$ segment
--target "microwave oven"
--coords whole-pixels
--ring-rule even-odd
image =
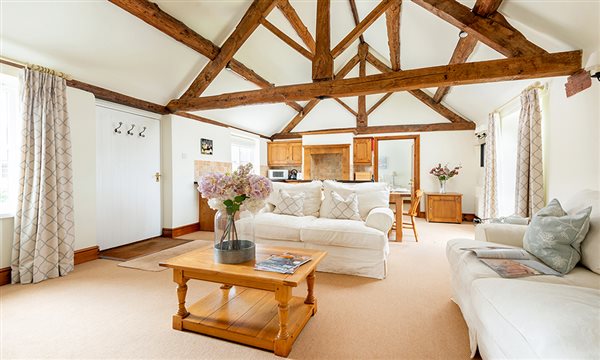
[[[272,169],[268,170],[268,178],[272,180],[287,180],[289,175],[288,170],[284,169]]]

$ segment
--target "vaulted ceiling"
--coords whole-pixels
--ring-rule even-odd
[[[285,85],[313,83],[313,65],[311,59],[319,53],[311,42],[317,38],[317,5],[315,1],[277,1],[272,5],[265,1],[198,1],[156,1],[160,14],[187,27],[214,47],[208,57],[168,35],[143,21],[157,14],[143,12],[146,1],[113,0],[114,4],[107,2],[2,2],[1,56],[51,67],[71,74],[75,78],[118,92],[163,105],[184,95],[198,76],[193,96],[183,98],[202,97]],[[446,94],[436,87],[324,99],[306,99],[218,109],[188,110],[194,114],[267,135],[284,132],[301,132],[329,128],[347,128],[421,124],[458,124],[483,121],[490,111],[517,93],[533,80],[454,86]],[[357,78],[382,73],[395,75],[394,70],[410,70],[456,63],[503,59],[507,57],[481,42],[472,33],[460,40],[458,26],[435,15],[427,7],[440,1],[331,1],[330,43],[335,55],[333,70],[334,78]],[[490,16],[499,5],[498,12],[529,41],[550,53],[584,48],[584,62],[600,50],[600,4],[596,2],[548,1],[543,2],[480,0],[460,2],[479,15]],[[241,33],[236,28],[251,6],[257,6],[259,12],[267,15],[245,31],[249,34],[239,46],[230,47],[231,35]],[[370,25],[342,51],[336,51],[336,46],[361,23]],[[395,19],[399,25],[398,44],[388,41]],[[233,54],[233,62],[225,53],[227,49]]]

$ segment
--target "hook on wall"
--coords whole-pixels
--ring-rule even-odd
[[[114,129],[114,132],[118,134],[121,134],[121,131],[119,129],[122,127],[123,123],[121,122],[117,123],[119,124],[117,128]]]
[[[135,124],[132,124],[131,127],[127,132],[128,135],[134,135],[133,132],[133,130],[135,126]]]
[[[144,126],[143,129],[139,134],[140,137],[146,137],[144,133],[145,132],[147,128]]]

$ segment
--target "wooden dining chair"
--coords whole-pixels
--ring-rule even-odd
[[[415,224],[415,219],[418,215],[420,201],[423,195],[423,193],[420,189],[416,190],[413,198],[411,202],[411,207],[407,212],[403,212],[402,214],[410,217],[410,222],[402,222],[402,225],[400,231],[405,228],[408,229],[412,229],[414,233],[415,239],[418,243],[418,235],[417,230]]]

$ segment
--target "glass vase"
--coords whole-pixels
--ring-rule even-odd
[[[216,263],[231,264],[237,264],[253,260],[255,259],[254,226],[253,216],[249,212],[245,212],[241,217],[239,212],[229,213],[225,210],[218,210],[215,216],[214,236],[214,260]]]
[[[444,194],[446,193],[446,180],[439,179],[440,187],[439,193]]]

